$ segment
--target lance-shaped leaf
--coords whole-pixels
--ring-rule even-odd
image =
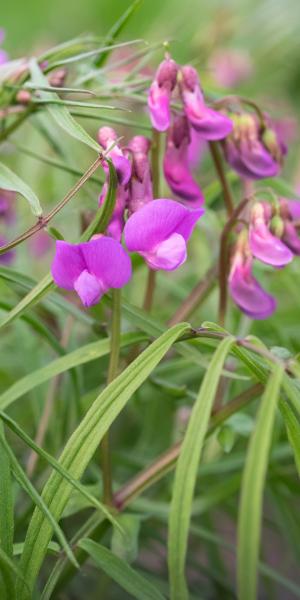
[[[176,469],[173,495],[171,505],[169,523],[168,556],[171,592],[171,600],[188,600],[188,592],[185,577],[185,565],[188,537],[188,533],[192,508],[192,503],[199,461],[219,380],[222,372],[224,362],[229,351],[235,340],[230,336],[222,341],[215,352],[205,375],[196,401],[193,408],[183,442]]]
[[[18,176],[5,165],[0,162],[0,187],[6,190],[10,190],[18,193],[24,197],[28,202],[30,206],[32,213],[39,218],[42,214],[42,209],[38,198],[33,190]]]
[[[60,463],[64,469],[68,470],[70,475],[76,479],[80,478],[104,435],[132,395],[142,384],[179,336],[188,330],[189,326],[184,323],[175,326],[166,332],[155,341],[141,354],[98,396],[69,440],[60,458]],[[39,509],[36,509],[28,528],[21,561],[21,566],[31,589],[33,589],[50,540],[54,529]],[[58,521],[71,494],[72,485],[62,477],[59,473],[55,472],[50,477],[43,491],[42,498],[49,508],[54,518]],[[27,598],[26,591],[21,583],[17,591],[21,597]]]
[[[237,577],[238,597],[241,600],[255,600],[257,596],[257,575],[259,556],[263,494],[274,422],[283,374],[283,368],[276,364],[270,377],[261,401],[254,431],[250,439],[242,481],[238,521]]]

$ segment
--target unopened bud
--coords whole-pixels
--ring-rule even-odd
[[[273,157],[280,163],[282,159],[282,154],[281,150],[276,133],[273,129],[269,128],[266,128],[262,134],[262,141],[264,145]]]
[[[19,90],[16,95],[16,99],[17,103],[24,105],[26,105],[29,103],[30,103],[32,97],[30,92],[26,90]]]
[[[284,232],[285,227],[284,222],[278,215],[275,215],[272,219],[270,224],[270,228],[272,232],[276,237],[281,238]]]
[[[54,87],[63,87],[66,77],[67,73],[67,69],[60,69],[56,71],[55,71],[49,76],[48,80],[50,85]]]
[[[178,67],[176,63],[173,59],[165,59],[160,65],[158,69],[155,77],[159,87],[163,87],[167,89],[171,92],[175,88],[177,80]]]

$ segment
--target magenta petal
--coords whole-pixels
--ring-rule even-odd
[[[180,235],[174,232],[169,238],[159,243],[151,252],[141,253],[145,259],[149,267],[155,270],[161,269],[170,271],[175,269],[184,263],[187,257],[187,252],[185,239]]]
[[[79,245],[73,245],[63,241],[56,241],[56,251],[54,259],[52,263],[51,270],[52,276],[57,286],[69,290],[73,289],[75,280],[79,277],[81,273],[86,267]]]
[[[261,261],[274,266],[284,266],[293,260],[293,254],[287,246],[277,237],[271,233],[265,223],[262,223],[250,225],[249,234],[249,243],[252,254]]]
[[[192,116],[186,112],[191,124],[202,137],[207,140],[219,140],[225,138],[231,133],[233,126],[232,121],[225,115],[205,106],[205,108],[197,115],[193,114]]]
[[[118,180],[118,184],[125,185],[129,182],[131,175],[131,164],[129,160],[120,153],[111,151],[111,157],[114,167],[115,167]]]
[[[193,204],[193,207],[200,207],[204,202],[204,198],[201,189],[197,183],[193,178],[188,166],[187,144],[178,148],[174,146],[169,145],[165,154],[164,161],[164,174],[167,182],[172,191],[178,196],[184,200],[188,201],[190,205]]]
[[[150,251],[157,246],[160,242],[169,238],[172,233],[178,233],[182,235],[186,241],[191,234],[196,222],[204,212],[202,208],[191,211],[177,202],[167,199],[157,199],[145,205],[128,219],[124,229],[125,242],[130,251],[145,252]]]
[[[159,131],[165,131],[169,128],[170,124],[170,92],[163,87],[159,86],[156,80],[154,80],[150,88],[148,98],[148,104],[152,126]]]
[[[259,283],[253,276],[251,271],[252,261],[248,260],[246,263],[242,264],[235,262],[232,268],[229,279],[229,285],[230,293],[234,301],[243,312],[253,319],[263,319],[267,318],[273,313],[276,308],[276,300],[264,290]]]
[[[293,220],[300,220],[300,201],[296,200],[289,200],[287,201],[288,205],[288,209],[291,216]]]
[[[95,304],[99,301],[101,297],[107,290],[102,285],[100,281],[95,276],[91,274],[85,269],[74,282],[74,288],[81,300],[84,306],[88,307]]]
[[[4,50],[0,49],[0,66],[8,62],[8,55]]]
[[[80,244],[81,251],[85,261],[87,270],[98,278],[106,289],[111,288],[120,288],[127,284],[131,276],[131,262],[129,257],[119,242],[111,238],[102,235],[101,237],[85,243]]]
[[[273,177],[277,175],[280,169],[280,165],[276,162],[268,151],[264,147],[260,142],[257,142],[252,145],[250,145],[245,142],[241,144],[241,149],[242,161],[247,169],[252,173],[252,177],[257,178]]]
[[[298,236],[297,230],[296,229],[292,222],[287,221],[285,224],[285,227],[283,236],[283,240],[287,246],[291,249],[294,254],[299,256],[300,254],[300,239]]]

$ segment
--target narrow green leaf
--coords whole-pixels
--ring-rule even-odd
[[[81,539],[78,545],[90,555],[94,563],[99,567],[133,598],[140,600],[163,600],[164,596],[145,578],[135,571],[123,560],[115,555],[105,547],[89,539]]]
[[[14,523],[14,512],[13,499],[11,475],[10,461],[5,453],[0,452],[0,547],[8,556],[13,557],[13,545]],[[3,426],[1,422],[0,427],[0,445],[5,439],[5,435]]]
[[[86,132],[80,124],[75,121],[65,106],[47,104],[47,109],[53,118],[60,127],[65,130],[68,134],[87,145],[98,153],[99,153],[101,149],[97,142]],[[34,58],[30,62],[30,67],[32,82],[37,85],[46,86],[48,85],[48,80],[43,74],[38,64]],[[42,91],[40,93],[40,98],[45,101],[52,101],[57,98],[58,102],[60,99],[56,94]]]
[[[294,452],[295,461],[299,476],[300,476],[300,422],[292,409],[287,402],[283,401],[280,404],[280,411],[282,416],[284,420],[287,431],[289,441]]]
[[[110,349],[110,337],[102,340],[85,345],[53,361],[49,364],[36,370],[20,379],[3,393],[0,396],[0,410],[6,408],[19,398],[41,384],[58,375],[68,370],[80,365],[97,359],[109,353]],[[141,342],[146,339],[144,335],[135,333],[127,333],[122,335],[121,340],[121,347]]]
[[[30,206],[32,213],[39,218],[42,214],[42,208],[38,198],[31,188],[27,184],[5,165],[0,161],[0,187],[4,189],[14,191],[22,195],[28,202]]]
[[[3,586],[0,585],[1,600],[16,600],[15,583],[18,578],[23,581],[24,586],[28,589],[27,582],[22,573],[12,558],[0,547],[0,581],[2,576]]]
[[[105,39],[108,46],[106,52],[103,52],[95,62],[96,67],[101,67],[104,63],[108,57],[112,49],[113,42],[121,32],[126,25],[128,21],[134,13],[142,4],[142,0],[134,0],[109,31]]]
[[[53,529],[61,545],[69,559],[74,566],[78,567],[78,564],[72,551],[62,531],[54,517],[44,501],[33,486],[19,463],[10,447],[4,438],[0,438],[0,445],[9,458],[15,478],[32,499],[35,505],[39,507],[40,511]],[[25,572],[22,576],[27,580]],[[24,581],[22,578],[21,584],[23,587]]]
[[[189,325],[184,323],[175,326],[167,331],[154,342],[143,352],[98,396],[69,440],[60,458],[60,463],[74,479],[79,479],[84,471],[104,435],[132,395],[142,384],[179,336],[188,330]],[[25,573],[31,589],[33,588],[49,542],[51,538],[53,529],[40,510],[36,508],[28,529],[21,561],[23,572]],[[49,507],[55,519],[59,519],[69,498],[72,488],[69,482],[65,481],[58,472],[53,472],[50,477],[43,491],[42,498]],[[17,591],[21,597],[25,591],[22,586]]]
[[[105,516],[122,535],[124,532],[121,526],[104,504],[100,502],[81,484],[75,479],[61,466],[57,460],[53,458],[50,454],[38,446],[14,420],[7,416],[4,412],[0,411],[0,417],[12,431],[40,456],[45,460],[84,497],[89,501],[90,505],[101,511]]]
[[[222,372],[224,361],[235,339],[229,336],[222,341],[215,352],[205,375],[196,401],[193,408],[183,442],[176,468],[173,495],[171,505],[169,522],[168,555],[171,596],[171,600],[184,600],[188,598],[188,592],[184,574],[189,525],[191,516],[193,495],[195,486],[198,466],[200,458],[218,383]]]
[[[279,396],[283,373],[282,367],[277,364],[271,375],[262,398],[256,421],[256,426],[250,439],[242,481],[238,520],[237,580],[238,594],[239,600],[255,600],[257,596],[257,573],[258,567],[263,497],[263,491],[266,475],[267,465],[277,404]]]
[[[51,274],[47,274],[7,315],[0,320],[0,328],[5,326],[11,322],[17,317],[22,315],[25,310],[37,302],[48,292],[55,287],[52,279]]]

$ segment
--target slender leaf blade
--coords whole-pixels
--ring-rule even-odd
[[[18,193],[24,197],[28,202],[30,206],[32,212],[36,217],[41,217],[43,211],[38,198],[34,191],[30,187],[30,186],[26,183],[18,176],[5,165],[0,161],[0,188],[13,191]]]

